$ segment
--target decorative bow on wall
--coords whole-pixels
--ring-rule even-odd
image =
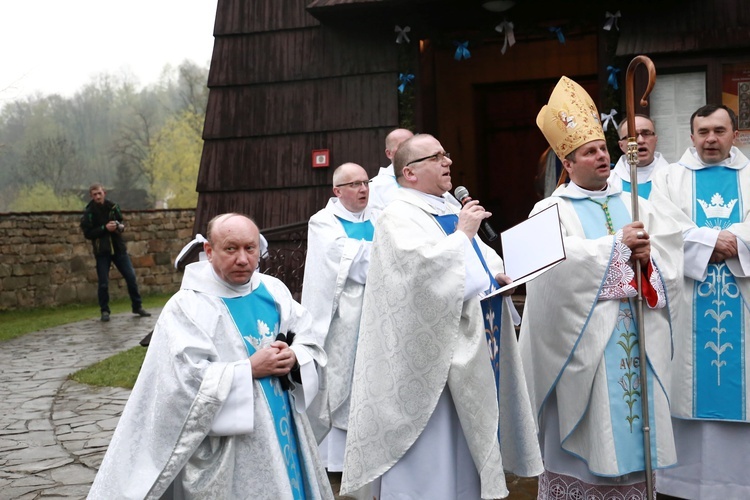
[[[565,44],[565,38],[561,27],[549,27],[548,30],[552,33],[556,34],[558,40],[561,44]]]
[[[410,39],[408,33],[412,30],[408,25],[402,28],[398,25],[395,26],[395,31],[397,34],[396,43],[399,44],[406,42],[406,43],[410,43]]]
[[[455,60],[459,61],[463,59],[467,59],[471,57],[470,51],[468,49],[469,42],[467,41],[462,42],[454,41],[453,43],[456,49],[454,56]]]
[[[512,22],[504,21],[495,27],[495,31],[499,33],[504,33],[504,43],[501,52],[504,56],[508,47],[512,47],[515,43],[514,26]]]
[[[409,74],[399,73],[399,81],[398,92],[403,93],[405,89],[407,84],[412,83],[413,83],[415,77],[413,74]]]
[[[621,69],[611,66],[607,66],[607,70],[609,73],[608,80],[608,84],[612,86],[615,90],[619,89],[618,80],[618,75]]]
[[[614,116],[618,113],[615,109],[611,109],[609,114],[605,113],[601,113],[600,116],[602,124],[603,131],[607,133],[609,123],[613,123],[615,128],[617,128],[618,124],[614,118]]]
[[[607,11],[605,15],[606,21],[603,27],[603,30],[610,31],[613,25],[619,32],[618,18],[622,17],[621,16],[621,12],[619,10],[614,14],[610,13],[612,12]]]

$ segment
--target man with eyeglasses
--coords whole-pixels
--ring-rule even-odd
[[[393,162],[386,167],[381,168],[376,176],[372,179],[370,200],[369,204],[373,209],[383,210],[396,196],[400,187],[395,174]],[[401,143],[413,137],[413,133],[407,129],[399,128],[392,131],[387,135],[385,143],[385,153],[388,159],[392,161]],[[450,192],[446,192],[443,196],[460,211],[461,205]]]
[[[657,138],[653,121],[644,115],[635,115],[636,138],[638,149],[637,160],[638,193],[641,198],[649,199],[651,191],[651,178],[659,170],[668,168],[669,164],[660,153],[656,151]],[[620,148],[624,154],[619,159],[610,175],[610,182],[621,182],[623,192],[631,192],[630,165],[627,160],[628,137],[628,127],[627,120],[623,119],[618,129],[620,139],[618,143]]]
[[[342,472],[349,407],[349,396],[358,336],[363,297],[369,264],[376,211],[368,207],[370,181],[364,168],[354,163],[344,163],[333,172],[333,195],[324,208],[311,217],[308,226],[308,242],[301,302],[313,315],[313,330],[319,344],[323,345],[328,355],[328,364],[322,375],[321,391],[307,412],[320,446],[321,459],[329,472]]]
[[[457,499],[501,498],[508,495],[503,469],[527,477],[541,472],[541,459],[533,425],[508,298],[498,297],[500,308],[492,310],[486,327],[479,298],[493,283],[509,283],[499,256],[475,236],[482,220],[492,215],[472,199],[458,212],[443,195],[452,188],[450,156],[437,139],[424,133],[402,143],[394,158],[395,171],[401,190],[379,217],[376,224],[354,372],[342,488],[342,495],[360,494],[367,498],[404,498]],[[485,329],[501,329],[500,344],[489,347]],[[493,363],[499,364],[502,375],[497,389]]]
[[[691,137],[693,144],[678,162],[654,177],[654,189],[660,191],[690,219],[684,230],[684,284],[686,300],[686,313],[674,327],[674,351],[673,388],[671,403],[679,462],[678,466],[657,476],[657,491],[678,497],[708,499],[750,498],[750,478],[746,451],[750,438],[750,372],[747,368],[750,357],[750,311],[747,304],[750,293],[750,161],[734,144],[738,136],[736,115],[728,106],[705,105],[691,115]],[[672,204],[658,206],[666,217]]]

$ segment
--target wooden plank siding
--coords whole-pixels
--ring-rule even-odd
[[[750,47],[750,9],[746,0],[684,0],[679,2],[652,2],[649,6],[649,15],[643,15],[643,9],[636,6],[624,7],[622,11],[623,16],[622,27],[617,48],[617,55],[652,54],[670,54],[735,49]],[[624,23],[626,18],[637,19],[637,22]]]
[[[310,0],[219,0],[214,32],[215,42],[208,83],[209,95],[203,135],[204,145],[197,185],[199,195],[194,232],[205,231],[206,222],[217,213],[237,211],[252,215],[263,229],[303,222],[325,205],[331,194],[331,178],[334,167],[346,161],[361,163],[372,176],[387,163],[383,150],[385,135],[398,124],[398,48],[390,34],[323,26],[305,9]],[[310,153],[315,149],[329,149],[331,167],[312,169]]]
[[[395,97],[397,82],[395,74],[383,73],[292,82],[279,82],[265,85],[220,87],[211,90],[209,97],[203,136],[205,140],[235,137],[247,137],[367,128],[371,128],[388,122],[388,117],[398,112]]]
[[[294,81],[320,78],[394,71],[394,54],[381,48],[394,42],[390,36],[386,39],[382,36],[364,36],[348,31],[326,27],[316,27],[290,31],[259,33],[238,37],[224,37],[216,39],[208,84],[214,88],[224,85],[246,85],[282,81]],[[326,46],[331,50],[320,50]]]
[[[195,229],[199,232],[205,231],[208,220],[216,214],[228,212],[237,212],[247,214],[253,217],[262,229],[268,229],[286,225],[290,214],[315,213],[326,204],[331,195],[331,188],[327,186],[320,187],[310,187],[295,189],[240,191],[230,191],[222,192],[220,196],[214,195],[204,197],[205,214],[214,214],[195,224]]]
[[[310,151],[325,145],[331,149],[331,163],[337,165],[347,161],[353,161],[362,165],[373,176],[385,162],[383,148],[372,148],[371,144],[383,144],[389,128],[373,129],[272,136],[253,138],[207,141],[203,153],[203,168],[198,177],[198,191],[205,191],[211,188],[218,191],[253,190],[291,188],[310,186],[330,186],[332,168],[310,168]]]

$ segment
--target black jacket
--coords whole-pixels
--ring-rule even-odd
[[[120,231],[110,232],[104,227],[108,222],[113,220],[121,222],[123,221],[121,210],[117,204],[105,199],[104,203],[100,205],[91,200],[86,207],[82,216],[80,226],[86,238],[92,241],[93,251],[94,255],[121,254],[126,253],[126,246]]]

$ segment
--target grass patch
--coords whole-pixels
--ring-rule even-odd
[[[8,340],[31,332],[93,318],[99,318],[100,312],[98,304],[92,303],[90,304],[73,304],[52,308],[45,308],[4,311],[0,312],[0,341]],[[165,294],[151,295],[143,297],[143,307],[147,309],[163,306],[172,294]],[[110,308],[113,314],[128,312],[132,308],[128,297],[110,301]]]
[[[129,389],[133,388],[147,351],[147,349],[141,346],[137,346],[128,350],[115,355],[70,375],[69,379],[85,384],[102,387],[121,387]]]

